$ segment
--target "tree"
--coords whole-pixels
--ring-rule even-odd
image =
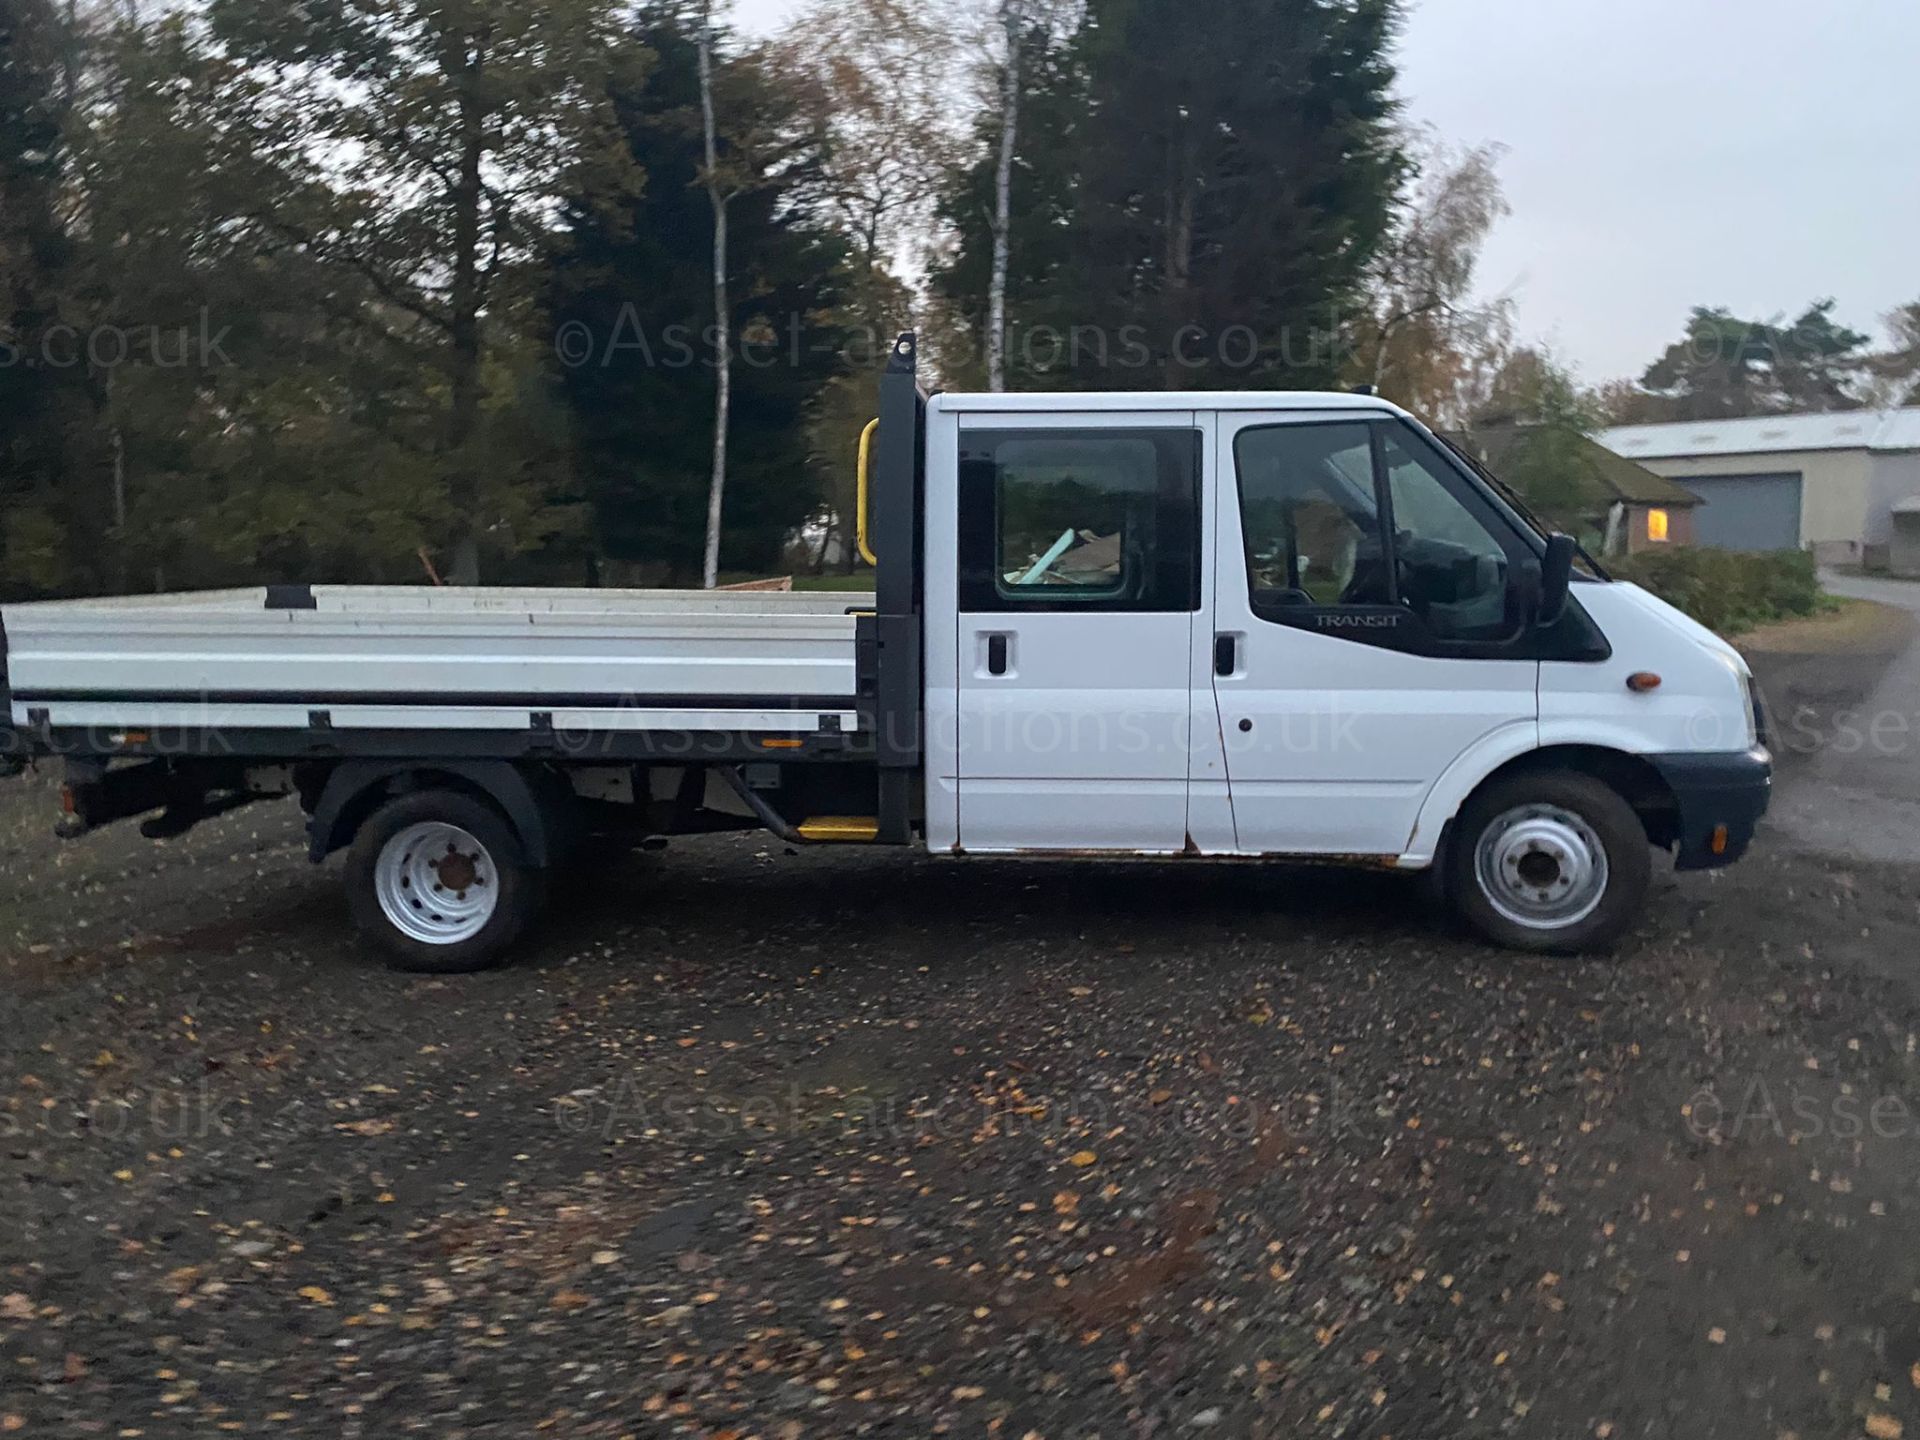
[[[999,20],[1005,43],[997,120],[999,142],[995,170],[992,267],[988,298],[987,359],[989,390],[997,393],[1006,390],[1007,292],[1010,268],[1013,176],[1018,144],[1023,67],[1028,25],[1027,0],[1000,0]]]
[[[1704,421],[1773,414],[1856,409],[1863,403],[1857,390],[1868,362],[1864,352],[1870,337],[1833,321],[1834,300],[1817,302],[1794,322],[1742,320],[1726,309],[1695,308],[1684,336],[1644,373],[1639,386],[1662,402],[1656,409],[1668,421]]]
[[[820,165],[820,205],[853,244],[856,261],[867,272],[880,273],[912,268],[947,167],[958,158],[961,135],[954,123],[953,15],[939,6],[907,0],[814,0],[768,48],[764,63],[778,74],[813,128],[829,141]]]
[[[623,578],[680,583],[704,578],[712,432],[689,417],[711,414],[718,336],[707,301],[713,273],[713,234],[701,106],[699,15],[677,4],[654,4],[642,10],[636,39],[658,58],[644,81],[623,80],[612,94],[630,165],[647,175],[645,188],[612,211],[591,191],[565,199],[547,267],[546,312],[574,434],[575,491],[591,509],[595,556]],[[845,337],[835,320],[847,279],[847,245],[803,200],[819,196],[824,140],[805,123],[805,111],[757,55],[729,58],[712,72],[720,167],[729,180],[729,325],[737,339],[721,569],[770,570],[789,535],[818,512],[820,492],[808,440],[813,408],[838,370]]]
[[[1873,403],[1880,408],[1905,405],[1920,405],[1920,300],[1895,311],[1885,318],[1890,341],[1888,347],[1869,362]]]
[[[913,287],[904,277],[920,266],[935,199],[965,135],[955,124],[955,16],[944,7],[921,0],[813,0],[769,47],[764,63],[781,78],[814,132],[824,137],[817,196],[805,197],[850,243],[853,265],[842,294],[840,321],[856,337],[847,372],[832,382],[817,408],[813,434],[825,493],[816,563],[835,553],[847,571],[854,569],[855,453],[858,438],[874,414],[873,371],[900,330],[923,324]]]
[[[1857,392],[1867,366],[1866,348],[1872,337],[1835,322],[1836,301],[1829,299],[1815,303],[1790,326],[1774,330],[1772,362],[1782,406],[1792,412],[1856,410],[1865,404]]]
[[[1082,88],[1081,118],[1063,127],[1028,125],[1021,160],[1048,177],[1029,189],[1063,194],[1068,219],[1053,240],[1068,246],[1070,262],[1054,265],[1043,255],[1012,260],[1009,308],[1056,330],[1053,355],[1021,358],[1032,380],[1057,386],[1137,386],[1146,371],[1166,387],[1329,384],[1338,373],[1336,336],[1357,298],[1365,268],[1383,241],[1406,169],[1396,133],[1390,48],[1399,12],[1397,0],[1287,0],[1254,7],[1234,0],[1094,0],[1051,78]],[[956,182],[946,210],[961,227],[939,283],[991,328],[993,228],[967,215],[998,157],[989,153]],[[1020,271],[1041,272],[1041,282],[1015,307]],[[986,287],[975,299],[963,278],[977,272]]]
[[[1081,148],[1088,123],[1088,73],[1078,31],[1050,27],[1030,33],[1022,46],[1018,110],[1027,142],[1017,144],[1008,192],[1005,280],[998,273],[999,156],[1001,152],[1002,73],[991,63],[971,143],[946,162],[936,208],[937,227],[950,238],[930,269],[935,302],[929,346],[949,380],[972,385],[991,384],[987,357],[995,331],[1004,334],[1005,383],[1032,386],[1059,385],[1046,363],[1051,357],[1045,333],[1056,321],[1069,328]],[[1005,319],[995,322],[992,298],[997,287],[1005,294]],[[1032,343],[1012,344],[1015,334]]]
[[[260,219],[318,258],[372,289],[386,310],[392,338],[414,346],[440,371],[437,470],[447,496],[445,541],[453,579],[477,583],[482,543],[511,550],[506,506],[484,486],[483,429],[491,305],[538,235],[555,188],[589,173],[598,194],[615,194],[630,181],[607,104],[609,71],[645,58],[617,41],[612,0],[336,0],[288,6],[280,0],[208,0],[207,15],[219,41],[269,78],[274,124],[255,138],[289,176],[309,176],[318,155],[325,173],[294,186]]]
[[[1420,176],[1367,270],[1365,309],[1355,328],[1350,378],[1413,410],[1451,422],[1459,420],[1479,362],[1503,344],[1512,324],[1512,304],[1504,299],[1474,304],[1472,294],[1480,252],[1494,225],[1509,212],[1497,171],[1503,147],[1483,146],[1455,154],[1429,137],[1419,146]]]
[[[1594,398],[1583,391],[1570,371],[1547,350],[1523,346],[1511,352],[1491,377],[1469,418],[1472,431],[1483,436],[1491,432],[1520,432],[1526,443],[1503,446],[1500,476],[1540,512],[1575,531],[1587,529],[1597,517],[1585,513],[1594,498],[1584,481],[1590,462],[1588,438],[1605,420]]]
[[[73,368],[44,364],[73,281],[75,249],[62,202],[70,171],[68,133],[81,57],[73,19],[50,0],[0,0],[0,596],[64,593],[85,582],[102,538],[97,495],[82,495],[75,481],[85,462],[75,442],[85,431],[88,405]]]
[[[703,182],[713,211],[713,295],[717,339],[715,416],[713,430],[713,453],[703,569],[703,587],[714,590],[718,582],[726,477],[728,428],[730,419],[733,348],[728,278],[728,204],[731,198],[730,187],[720,171],[718,134],[714,95],[714,37],[712,0],[704,0],[701,10],[698,46],[704,156]]]

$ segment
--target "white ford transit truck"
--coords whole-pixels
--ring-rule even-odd
[[[1746,664],[1728,644],[1636,586],[1615,582],[1477,465],[1397,408],[1371,396],[1309,393],[926,395],[911,335],[892,351],[862,468],[862,541],[877,561],[874,596],[276,586],[254,591],[15,605],[0,610],[0,772],[58,757],[66,767],[64,837],[137,816],[160,839],[246,803],[292,795],[304,806],[315,862],[342,850],[354,917],[404,968],[451,973],[499,962],[537,916],[547,881],[601,837],[655,838],[761,827],[796,845],[924,846],[939,855],[1307,862],[1425,871],[1468,923],[1500,945],[1561,955],[1607,948],[1637,920],[1659,850],[1685,870],[1734,864],[1748,849],[1771,794],[1765,718]]]

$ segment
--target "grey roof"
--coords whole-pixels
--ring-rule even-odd
[[[1862,411],[1756,417],[1731,420],[1619,427],[1599,432],[1597,438],[1613,452],[1636,460],[1857,450],[1884,451],[1920,450],[1920,406],[1882,412]]]
[[[1495,474],[1507,479],[1526,462],[1529,450],[1538,444],[1574,441],[1569,459],[1575,468],[1575,478],[1587,502],[1605,508],[1617,501],[1664,508],[1690,508],[1703,503],[1697,495],[1604,447],[1590,436],[1555,434],[1537,426],[1486,426],[1467,433],[1456,433],[1452,438],[1481,459]]]

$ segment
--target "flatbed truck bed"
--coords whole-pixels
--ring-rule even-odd
[[[858,728],[856,641],[861,596],[730,592],[501,590],[298,586],[3,607],[13,723],[30,733],[196,731],[242,732],[277,755],[299,755],[319,747],[352,754],[354,737],[400,730],[503,737],[552,730],[578,737],[701,732],[814,733],[831,726],[850,734]]]

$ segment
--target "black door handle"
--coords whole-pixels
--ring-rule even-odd
[[[988,647],[987,666],[990,676],[1003,677],[1007,675],[1009,670],[1009,638],[1003,634],[996,634],[988,637]]]
[[[1237,652],[1238,646],[1236,637],[1229,635],[1221,635],[1216,638],[1215,668],[1217,676],[1224,678],[1233,677],[1238,671]]]

